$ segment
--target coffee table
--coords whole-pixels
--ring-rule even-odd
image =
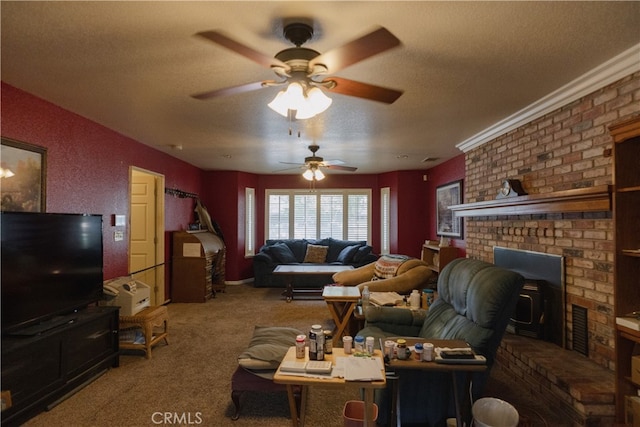
[[[273,380],[276,384],[286,384],[293,427],[303,426],[306,412],[306,403],[308,391],[308,387],[315,386],[326,388],[338,388],[353,387],[364,390],[365,413],[364,422],[364,427],[374,427],[373,416],[373,411],[374,389],[380,389],[386,387],[386,376],[382,380],[372,381],[347,381],[343,378],[324,378],[289,375],[280,371],[279,367],[274,375]],[[330,360],[335,364],[336,358],[349,356],[345,355],[342,348],[334,348],[332,354],[325,355],[325,360]],[[296,359],[296,348],[291,346],[282,361],[302,361],[302,359]],[[296,384],[302,387],[299,414],[297,409],[294,391]],[[375,350],[374,357],[382,358],[382,354],[379,350]],[[308,352],[306,348],[305,361],[309,361]]]
[[[295,276],[304,275],[317,276],[328,275],[330,276],[338,272],[353,269],[353,266],[349,265],[315,264],[294,264],[290,265],[282,264],[284,265],[279,265],[274,269],[273,274],[284,275],[287,284],[285,292],[283,294],[286,298],[286,302],[291,302],[295,294],[303,294],[320,296],[323,289],[294,289],[293,283],[293,279]]]
[[[333,332],[333,341],[334,347],[339,346],[344,335],[348,335],[347,327],[348,327],[355,309],[357,303],[361,296],[358,286],[333,286],[329,285],[324,287],[322,296],[327,305],[335,324],[335,328]]]

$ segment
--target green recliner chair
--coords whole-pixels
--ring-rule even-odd
[[[425,339],[456,339],[466,341],[476,353],[486,357],[489,369],[484,372],[472,374],[472,394],[473,401],[480,397],[494,361],[495,355],[509,320],[513,313],[525,279],[519,274],[479,260],[460,258],[449,263],[440,273],[438,280],[438,298],[427,311],[400,309],[388,307],[369,307],[365,313],[365,328],[359,331],[359,335],[375,337],[376,344],[390,336],[421,337]],[[398,376],[399,410],[403,426],[407,424],[434,427],[445,426],[447,417],[455,417],[455,412],[451,374],[442,372],[410,371],[395,370]],[[391,393],[389,387],[376,394],[376,400],[380,409],[378,423],[382,425],[387,424],[391,409]],[[463,381],[460,377],[460,386],[457,390],[462,390]]]

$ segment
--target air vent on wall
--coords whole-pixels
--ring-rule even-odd
[[[587,309],[578,305],[572,304],[572,313],[573,335],[573,349],[579,353],[588,356],[588,332]]]

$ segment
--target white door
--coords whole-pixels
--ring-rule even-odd
[[[165,301],[164,238],[164,176],[131,167],[130,182],[130,211],[129,272],[133,274],[134,278],[143,282],[151,287],[151,305],[162,305]]]

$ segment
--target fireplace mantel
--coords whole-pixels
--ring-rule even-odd
[[[544,194],[535,194],[463,204],[448,206],[458,217],[505,215],[516,215],[575,212],[598,212],[611,210],[611,185],[601,185],[592,187],[567,190]]]

